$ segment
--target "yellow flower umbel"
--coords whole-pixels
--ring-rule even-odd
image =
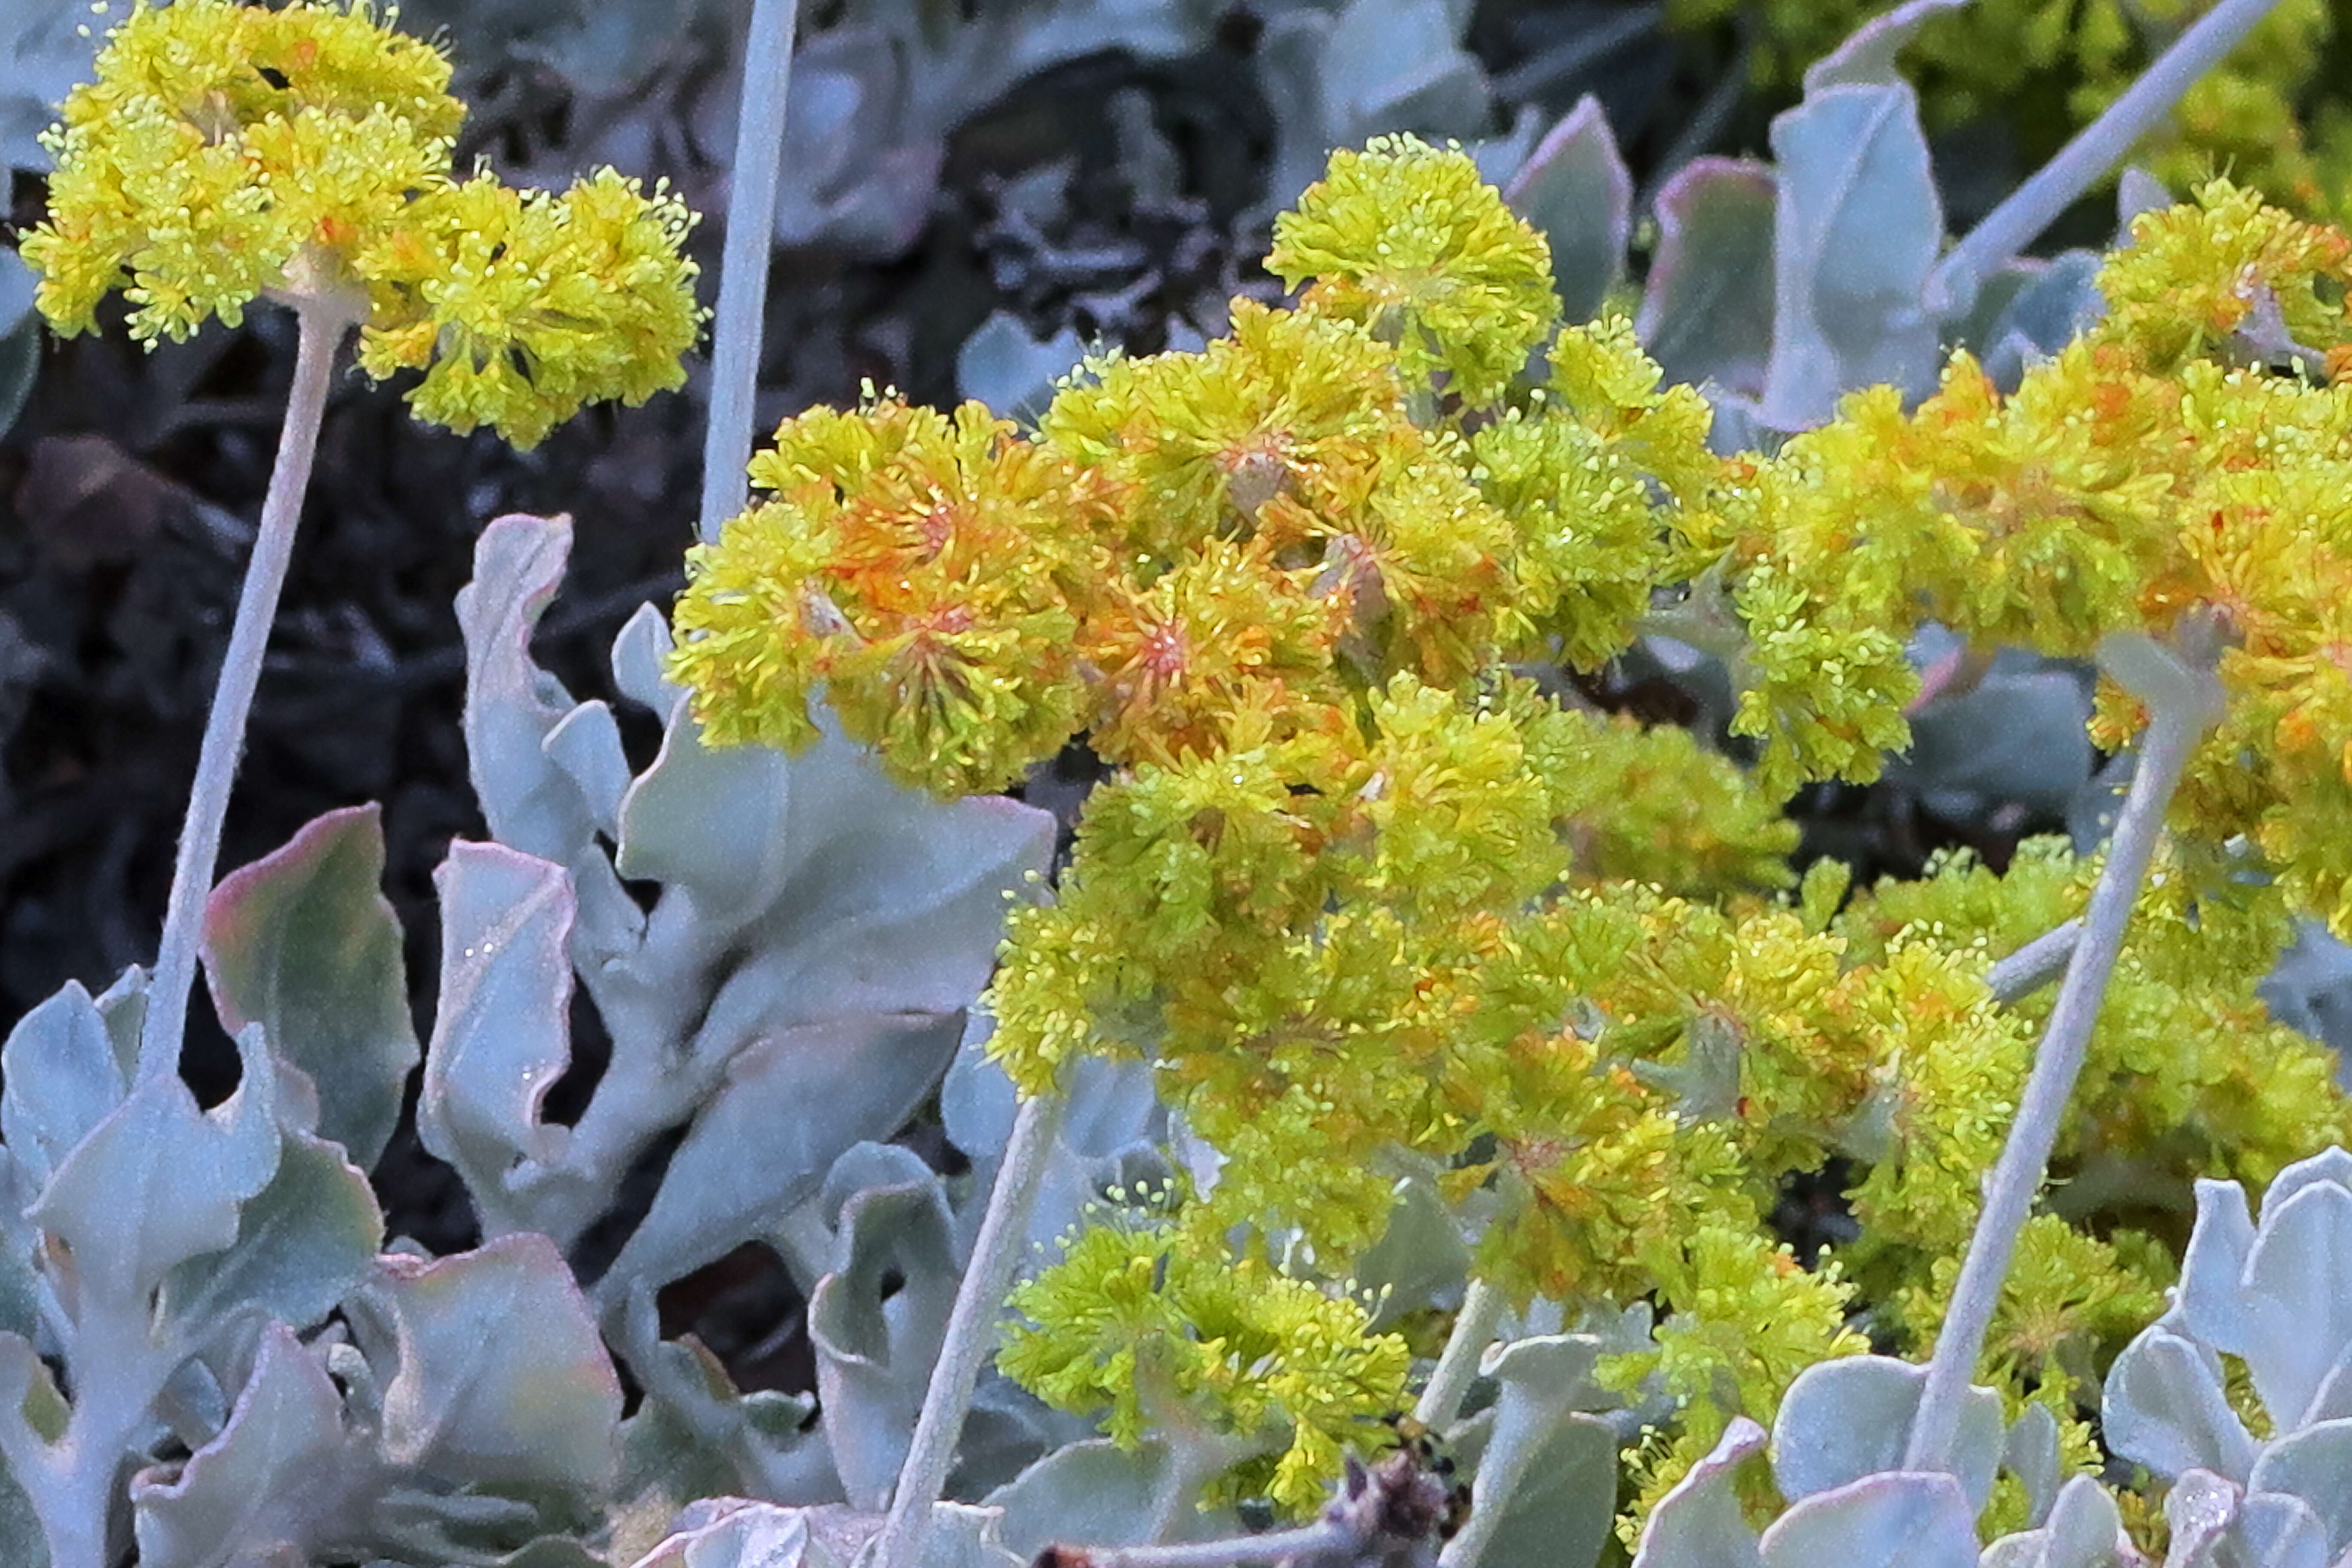
[[[1292,287],[1313,278],[1301,301],[1309,310],[1360,321],[1397,347],[1400,367],[1410,384],[1452,394],[1468,407],[1489,406],[1502,395],[1553,327],[1559,314],[1547,242],[1511,213],[1464,152],[1432,147],[1409,136],[1375,137],[1362,153],[1335,153],[1326,177],[1303,194],[1297,210],[1279,216],[1267,268]]]
[[[1343,154],[1286,228],[1281,256],[1321,277],[1295,310],[1235,300],[1229,333],[1198,351],[1096,358],[1065,381],[1032,436],[968,407],[952,423],[884,397],[850,415],[819,410],[788,422],[752,477],[776,498],[748,510],[692,555],[673,667],[711,739],[797,747],[815,734],[806,704],[820,684],[850,736],[875,745],[893,776],[948,794],[1002,786],[1077,735],[1113,767],[1171,767],[1301,742],[1363,749],[1376,694],[1401,674],[1442,691],[1465,691],[1508,660],[1553,657],[1595,668],[1625,647],[1723,466],[1706,450],[1707,406],[1688,388],[1667,389],[1622,320],[1560,330],[1542,239],[1507,210],[1462,154],[1389,138]],[[1464,411],[1501,395],[1549,339],[1550,381],[1473,432]],[[1358,241],[1391,196],[1409,218],[1389,239]],[[1431,378],[1442,374],[1459,402],[1441,415]]]
[[[1262,1494],[1293,1513],[1305,1514],[1323,1500],[1347,1447],[1369,1447],[1381,1417],[1402,1404],[1411,1358],[1402,1336],[1376,1331],[1362,1301],[1281,1271],[1258,1256],[1232,1257],[1165,1216],[1116,1212],[1063,1240],[1062,1258],[1014,1289],[1010,1306],[1025,1321],[1008,1327],[998,1364],[1055,1407],[1100,1415],[1111,1440],[1131,1450],[1151,1435],[1189,1435],[1203,1452],[1229,1459],[1225,1473],[1205,1489],[1208,1502]]]
[[[620,396],[633,403],[677,385],[700,319],[690,292],[695,268],[678,251],[691,219],[680,204],[604,171],[560,195],[509,191],[485,176],[455,184],[449,154],[465,110],[447,91],[449,64],[434,47],[394,32],[362,4],[347,10],[303,0],[278,11],[215,0],[184,0],[162,10],[142,5],[112,32],[97,62],[97,80],[75,89],[44,142],[57,159],[47,219],[26,237],[22,255],[39,278],[37,304],[62,333],[91,330],[100,300],[122,288],[135,339],[184,339],[210,316],[235,326],[257,297],[295,304],[364,328],[361,366],[379,378],[405,366],[427,371],[410,400],[419,416],[463,432],[485,423],[526,447],[590,401]]]
[[[113,31],[97,60],[98,80],[75,88],[43,142],[56,158],[48,219],[26,238],[22,254],[40,278],[37,306],[63,333],[91,330],[95,307],[106,293],[127,285],[133,337],[184,339],[210,315],[236,325],[247,302],[271,289],[333,285],[355,256],[384,242],[415,194],[446,177],[450,145],[465,110],[446,91],[451,68],[436,49],[377,25],[369,14],[305,6],[276,11],[212,0],[157,10],[142,5]],[[289,277],[298,263],[316,277]]]
[[[753,483],[776,494],[729,523],[720,541],[688,552],[689,585],[676,607],[675,677],[694,689],[694,712],[715,744],[757,742],[792,750],[814,738],[808,700],[820,682],[848,736],[876,748],[884,769],[911,784],[960,794],[996,789],[1058,750],[1077,727],[1087,695],[1078,675],[1073,600],[1101,574],[1091,537],[1103,508],[1098,483],[970,402],[950,416],[879,397],[852,415],[819,408],[786,423],[751,468]]]
[[[2352,885],[2327,768],[2347,731],[2346,393],[2197,356],[2212,346],[2239,358],[2326,363],[2334,247],[2218,195],[2113,266],[2111,321],[2004,393],[1966,357],[1918,409],[1872,390],[1773,457],[1711,455],[1705,402],[1662,379],[1622,321],[1559,330],[1536,241],[1454,155],[1400,140],[1347,154],[1282,229],[1276,270],[1319,279],[1290,310],[1238,303],[1229,335],[1198,352],[1090,362],[1027,435],[972,406],[948,416],[886,399],[791,420],[753,474],[774,495],[697,553],[673,666],[714,738],[805,742],[818,688],[894,776],[949,791],[998,784],[1079,734],[1112,772],[1087,799],[1053,900],[1015,910],[990,995],[990,1049],[1037,1110],[1087,1056],[1148,1060],[1155,1091],[1215,1159],[1179,1211],[1090,1233],[1022,1292],[1003,1368],[1055,1405],[1108,1412],[1115,1439],[1176,1426],[1255,1447],[1249,1484],[1303,1506],[1395,1373],[1343,1287],[1416,1182],[1479,1231],[1471,1264],[1482,1295],[1618,1310],[1646,1297],[1671,1308],[1653,1350],[1614,1364],[1686,1406],[1644,1483],[1654,1500],[1734,1414],[1764,1415],[1806,1363],[1854,1350],[1843,1280],[1881,1304],[1926,1289],[1969,1237],[2032,1059],[2035,1016],[1994,984],[1992,959],[2077,912],[2086,889],[2020,855],[1987,930],[1968,877],[1841,908],[1847,879],[1822,870],[1776,905],[1792,831],[1769,807],[1802,777],[1874,771],[1918,686],[1904,647],[1921,619],[2065,654],[2221,610],[2240,637],[2222,665],[2242,727],[2193,773],[2182,826],[2258,839],[2288,891]],[[2158,984],[2199,970],[2148,936],[2113,992],[2162,1061],[2101,1039],[2062,1170],[2149,1160],[2148,1151],[2236,1141],[2263,1161],[2343,1115],[2317,1054],[2255,1039],[2252,992]],[[1671,613],[1735,658],[1748,689],[1738,727],[1764,738],[1759,787],[1678,730],[1650,733],[1571,708],[1514,666],[1601,668]],[[1836,1160],[1866,1233],[1835,1274],[1805,1270],[1763,1232],[1783,1181]],[[2071,1365],[2106,1321],[2071,1305],[2008,1325],[2018,1378]],[[2252,974],[2258,933],[2201,896],[2170,911],[2169,939]],[[2144,1285],[2080,1247],[2040,1270],[2080,1307]],[[2204,335],[2165,339],[2169,296],[2194,305]]]
[[[1776,794],[1808,777],[1875,777],[1882,751],[1908,743],[1904,708],[1919,688],[1902,646],[1921,620],[1935,618],[1979,642],[2084,658],[2111,632],[2175,637],[2194,623],[2213,628],[2227,714],[2191,758],[2169,822],[2210,845],[2251,839],[2285,897],[2352,935],[2352,458],[2343,435],[2352,418],[2352,319],[2343,308],[2352,243],[2214,181],[2190,204],[2140,217],[2134,247],[2112,257],[2098,279],[2110,315],[2002,395],[1972,358],[1956,354],[1937,393],[1908,412],[1889,387],[1852,394],[1831,424],[1794,437],[1720,507],[1722,568],[1749,636],[1738,731],[1766,738],[1759,779]],[[2143,726],[2139,704],[2111,681],[2101,688],[2093,739],[2116,750]]]
[[[346,7],[303,0],[275,9],[205,0],[153,8],[142,2],[98,53],[95,80],[74,89],[43,142],[55,157],[47,216],[20,247],[37,279],[36,305],[64,335],[93,330],[103,297],[122,289],[136,341],[185,340],[209,317],[234,326],[257,298],[289,305],[298,319],[297,355],[282,437],[203,744],[141,1044],[142,1078],[173,1070],[230,784],[320,434],[332,369],[345,333],[362,328],[361,367],[378,378],[404,366],[426,372],[408,398],[417,415],[463,433],[487,423],[517,446],[530,447],[590,400],[644,398],[677,385],[701,317],[690,292],[696,268],[678,251],[692,219],[680,204],[604,171],[560,195],[507,191],[484,174],[457,184],[449,157],[465,110],[447,91],[451,68],[436,48],[380,23],[365,0]]]

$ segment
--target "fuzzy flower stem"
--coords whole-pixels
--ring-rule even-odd
[[[171,885],[158,956],[142,1030],[136,1076],[142,1085],[177,1071],[190,991],[195,978],[205,904],[213,883],[228,800],[313,461],[334,358],[346,332],[358,318],[348,302],[335,296],[297,300],[298,351],[289,401],[257,531],[204,735]]]
[[[1943,257],[1927,280],[1924,301],[1930,311],[1948,320],[1967,312],[1985,278],[2021,252],[2170,112],[2179,100],[2273,9],[2278,0],[2221,0],[2161,55],[2112,106],[2011,194]]]
[[[798,0],[755,0],[747,37],[737,140],[714,327],[709,404],[704,447],[698,537],[715,542],[725,521],[743,510],[748,496],[748,467],[753,444],[754,398],[761,340]]]
[[[1458,1531],[1442,1547],[1437,1561],[1438,1568],[1477,1568],[1507,1511],[1499,1503],[1517,1492],[1539,1456],[1534,1444],[1518,1441],[1501,1444],[1480,1464],[1479,1478],[1480,1489],[1491,1502],[1486,1509],[1473,1507]]]
[[[1340,1521],[1326,1519],[1288,1530],[1243,1537],[1171,1544],[1080,1549],[1054,1548],[1053,1562],[1074,1568],[1227,1568],[1233,1564],[1276,1562],[1287,1559],[1304,1562],[1318,1561],[1318,1554],[1339,1555],[1359,1543],[1360,1531]]]
[[[2001,1155],[1987,1183],[1984,1204],[1932,1355],[1903,1465],[1906,1471],[1947,1469],[1959,1415],[2020,1234],[2040,1189],[2137,897],[2155,852],[2166,811],[2194,747],[2221,713],[2221,695],[2207,649],[2195,646],[2178,660],[2145,640],[2111,637],[2101,646],[2102,664],[2146,701],[2152,713],[2139,762]],[[2168,668],[2169,679],[2147,679],[2158,661]]]
[[[1992,965],[1986,981],[1995,1001],[2003,1005],[2012,1005],[2061,977],[2082,936],[2083,921],[2073,919],[2039,936]]]
[[[1427,1427],[1442,1432],[1451,1425],[1476,1373],[1484,1352],[1492,1344],[1506,1303],[1503,1293],[1483,1279],[1471,1279],[1446,1342],[1414,1409],[1414,1418]]]
[[[1042,1180],[1068,1105],[1065,1094],[1050,1091],[1023,1101],[945,1331],[940,1352],[875,1552],[865,1560],[876,1568],[919,1568],[932,1508],[943,1491],[955,1447],[982,1365],[992,1352],[998,1326]]]

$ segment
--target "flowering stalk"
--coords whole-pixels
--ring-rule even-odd
[[[1506,1293],[1483,1278],[1472,1278],[1438,1361],[1414,1407],[1413,1417],[1425,1426],[1441,1432],[1453,1422],[1476,1373],[1485,1352],[1492,1343],[1507,1300]]]
[[[704,446],[698,536],[706,542],[716,541],[725,521],[744,510],[753,433],[756,380],[764,330],[764,311],[798,0],[754,0],[746,44],[736,144],[713,337],[710,393]]]
[[[1988,973],[1987,984],[1996,1001],[2005,1005],[2015,1003],[2063,976],[2082,936],[2082,921],[2071,920],[2054,928],[1997,962]]]
[[[684,380],[677,362],[701,321],[680,247],[693,219],[677,202],[604,170],[560,195],[509,190],[485,173],[457,181],[449,159],[465,109],[446,90],[451,68],[436,48],[379,23],[372,12],[301,0],[276,11],[221,0],[184,0],[163,11],[141,7],[110,34],[91,82],[74,89],[43,142],[56,158],[47,217],[25,238],[21,255],[39,279],[35,303],[64,336],[93,329],[104,296],[123,290],[135,340],[185,339],[209,318],[235,326],[257,299],[287,304],[298,312],[298,361],[289,412],[203,747],[176,864],[137,1069],[142,1083],[175,1071],[226,806],[316,446],[331,365],[345,334],[359,327],[358,365],[373,377],[423,371],[407,397],[418,416],[463,433],[485,423],[526,447],[591,400],[641,401]]]
[[[1913,1471],[1946,1468],[1959,1415],[2018,1241],[2041,1185],[2139,890],[2156,849],[2166,810],[2194,749],[2222,712],[2221,692],[2210,671],[2219,649],[2185,646],[2178,661],[2141,636],[2116,636],[2102,647],[2104,666],[2150,707],[2151,721],[2137,771],[2006,1143],[1987,1184],[1984,1205],[1951,1298],[1950,1310],[1938,1335],[1903,1466]],[[2208,629],[2192,620],[2187,643]]]
[[[297,304],[298,351],[289,405],[250,560],[205,731],[177,853],[155,970],[141,1033],[137,1076],[141,1083],[172,1075],[177,1068],[190,991],[194,980],[206,897],[213,884],[226,807],[315,454],[335,354],[345,335],[362,317],[350,300],[324,294]]]
[[[1067,1109],[1066,1096],[1051,1090],[1024,1100],[947,1325],[943,1342],[874,1557],[875,1568],[919,1568],[932,1508],[941,1496],[980,1371],[993,1351],[1000,1317],[1046,1165]]]
[[[1945,255],[1929,276],[1925,291],[1927,308],[1948,320],[1966,311],[1985,278],[2021,251],[2164,119],[2181,98],[2275,7],[2279,0],[2222,0],[2193,25],[2102,114],[2013,192]]]

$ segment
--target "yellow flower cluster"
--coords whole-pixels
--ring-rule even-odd
[[[1411,1355],[1398,1334],[1373,1331],[1364,1302],[1285,1274],[1256,1256],[1234,1258],[1182,1245],[1174,1223],[1164,1217],[1123,1216],[1065,1239],[1062,1258],[1014,1290],[1009,1306],[1032,1323],[1009,1327],[997,1358],[1000,1368],[1055,1406],[1103,1413],[1108,1435],[1129,1447],[1169,1427],[1213,1433],[1238,1459],[1203,1500],[1263,1496],[1302,1514],[1322,1502],[1348,1449],[1370,1447],[1382,1415],[1402,1405]]]
[[[1671,1439],[1659,1433],[1632,1451],[1635,1498],[1618,1531],[1631,1551],[1651,1506],[1713,1447],[1735,1415],[1768,1423],[1796,1376],[1820,1361],[1868,1352],[1869,1340],[1846,1324],[1853,1291],[1833,1259],[1810,1269],[1749,1229],[1708,1225],[1650,1256],[1659,1303],[1672,1310],[1654,1331],[1653,1350],[1604,1356],[1596,1371],[1602,1385],[1632,1394],[1648,1379],[1674,1398],[1685,1417]]]
[[[449,65],[437,50],[378,21],[363,1],[348,10],[313,0],[273,9],[221,0],[185,0],[159,10],[142,2],[100,52],[96,80],[75,89],[44,142],[57,159],[47,219],[26,237],[21,254],[38,276],[37,305],[63,333],[92,330],[100,300],[122,288],[135,339],[185,339],[208,317],[234,325],[258,297],[329,307],[363,327],[360,364],[377,378],[406,367],[426,372],[409,397],[418,416],[463,432],[486,424],[527,447],[589,401],[620,397],[634,403],[683,383],[679,359],[699,330],[691,264],[679,254],[691,217],[677,201],[605,170],[561,195],[513,192],[484,175],[455,181],[449,157],[465,110],[447,91]]]
[[[1660,380],[1622,321],[1563,331],[1529,291],[1543,256],[1459,155],[1399,141],[1345,155],[1283,228],[1278,265],[1313,282],[1288,310],[1236,304],[1231,333],[1199,352],[1091,363],[1027,433],[972,405],[945,416],[885,398],[789,421],[753,471],[767,498],[693,555],[674,667],[713,737],[803,743],[820,693],[898,777],[947,792],[998,787],[1081,736],[1115,772],[1089,798],[1054,902],[1016,911],[992,996],[996,1057],[1034,1094],[1086,1055],[1150,1058],[1163,1096],[1220,1155],[1216,1179],[1147,1239],[1114,1237],[1025,1300],[1024,1364],[1076,1404],[1113,1396],[1097,1299],[1208,1268],[1283,1240],[1286,1289],[1312,1307],[1390,1222],[1400,1172],[1436,1169],[1443,1194],[1484,1215],[1478,1275],[1511,1297],[1625,1301],[1663,1289],[1677,1316],[1646,1371],[1697,1403],[1685,1437],[1739,1407],[1759,1414],[1808,1358],[1843,1350],[1840,1284],[1800,1270],[1759,1238],[1779,1182],[1847,1159],[1865,1237],[1847,1277],[1925,1333],[1935,1270],[1963,1245],[2020,1091],[2040,1014],[1993,1000],[1992,961],[2080,910],[2087,874],[2038,851],[2000,882],[1957,860],[1920,887],[1857,897],[1832,872],[1775,902],[1791,838],[1771,804],[1805,777],[1868,777],[1907,734],[1911,635],[1932,617],[1975,639],[2084,656],[2107,633],[2221,618],[2233,714],[2191,770],[2167,881],[2148,901],[2058,1159],[2095,1197],[2069,1219],[2137,1220],[2122,1195],[2210,1161],[2256,1174],[2346,1125],[2321,1055],[2262,1025],[2250,982],[2295,898],[2347,918],[2346,622],[2352,408],[2308,378],[2339,361],[2342,243],[2214,185],[2198,208],[2155,216],[2108,274],[2110,320],[2004,395],[1964,355],[1920,407],[1870,391],[1771,458],[1711,455],[1705,402]],[[1523,667],[1598,668],[1663,613],[1724,635],[1744,688],[1737,728],[1763,741],[1755,783],[1679,732],[1650,734],[1558,701]],[[2061,1306],[2004,1321],[2006,1366],[2056,1388],[2150,1287],[2144,1244],[2035,1250]],[[2139,721],[2107,692],[2099,732],[2119,745]],[[1659,1454],[1645,1484],[1662,1490],[1697,1448]],[[2240,889],[2255,855],[2279,885]]]
[[[971,405],[949,418],[877,397],[853,415],[820,410],[786,423],[751,478],[772,494],[690,555],[675,668],[713,737],[798,745],[813,734],[806,704],[820,686],[852,737],[873,745],[897,777],[950,794],[1002,787],[1080,733],[1114,764],[1165,763],[1316,740],[1358,751],[1370,695],[1400,673],[1457,694],[1507,660],[1549,658],[1595,668],[1630,643],[1668,550],[1682,497],[1702,497],[1717,462],[1706,453],[1706,405],[1689,389],[1664,391],[1622,321],[1559,334],[1551,382],[1483,421],[1555,322],[1542,240],[1504,208],[1465,156],[1400,140],[1341,158],[1288,230],[1302,257],[1318,233],[1336,246],[1381,205],[1419,215],[1395,320],[1366,308],[1363,288],[1319,281],[1295,310],[1236,301],[1229,333],[1198,352],[1097,361],[1064,385],[1032,436]],[[1414,381],[1444,366],[1452,416],[1420,418]]]
[[[1768,738],[1760,777],[1776,793],[1808,776],[1874,777],[1881,750],[1908,742],[1901,710],[1918,689],[1902,646],[1920,622],[1937,618],[1976,641],[2084,657],[2110,632],[2134,628],[2168,638],[2189,619],[2219,617],[2228,715],[2198,752],[2171,819],[2176,827],[2218,844],[2244,835],[2259,847],[2289,898],[2352,933],[2352,386],[2273,368],[2331,374],[2352,364],[2343,297],[2352,245],[2214,182],[2190,207],[2142,217],[2139,246],[2120,254],[2101,276],[2115,312],[2002,395],[1968,355],[1956,355],[1937,393],[1907,413],[1887,388],[1853,395],[1831,424],[1794,438],[1718,509],[1725,581],[1751,637],[1738,731]],[[2094,738],[2114,749],[2141,727],[2137,705],[2111,685],[2103,689]]]
[[[1521,372],[1559,313],[1547,243],[1487,193],[1469,159],[1406,136],[1374,137],[1362,153],[1342,150],[1332,156],[1328,174],[1277,220],[1266,269],[1293,287],[1312,279],[1303,301],[1309,310],[1361,323],[1398,350],[1398,369],[1408,383],[1481,407],[1494,403]]]

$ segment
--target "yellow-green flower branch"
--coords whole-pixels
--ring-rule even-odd
[[[691,219],[678,203],[604,170],[560,195],[508,190],[485,173],[458,182],[449,157],[465,110],[447,91],[450,66],[436,48],[381,24],[363,2],[348,10],[307,0],[277,9],[205,0],[152,8],[142,3],[108,36],[92,81],[74,89],[43,142],[56,158],[47,216],[23,240],[22,256],[38,277],[36,305],[65,335],[93,330],[103,297],[121,290],[136,340],[185,339],[209,318],[232,325],[260,298],[290,306],[299,321],[298,363],[285,426],[200,755],[142,1037],[142,1079],[174,1071],[223,818],[341,343],[358,326],[361,367],[380,379],[405,367],[425,372],[407,396],[417,415],[464,433],[483,424],[528,447],[591,400],[644,398],[683,382],[678,359],[698,330],[692,266],[678,251]]]
[[[2110,318],[2004,396],[1964,354],[1921,407],[1871,391],[1772,458],[1711,454],[1705,402],[1660,380],[1624,323],[1553,321],[1540,244],[1454,153],[1399,138],[1344,155],[1279,226],[1276,267],[1306,288],[1289,310],[1236,303],[1230,334],[1198,352],[1089,363],[1028,433],[970,406],[946,416],[884,397],[788,421],[751,474],[769,498],[692,555],[674,667],[713,739],[803,744],[820,696],[896,776],[947,793],[1001,787],[1081,735],[1117,772],[1089,799],[1053,902],[1015,911],[993,992],[995,1054],[1033,1097],[1085,1055],[1150,1058],[1165,1098],[1220,1154],[1217,1179],[1148,1235],[1079,1243],[1048,1288],[1024,1296],[1021,1364],[1066,1399],[1113,1400],[1140,1315],[1180,1308],[1174,1282],[1239,1267],[1337,1300],[1350,1263],[1387,1226],[1400,1174],[1434,1166],[1445,1194],[1487,1215],[1475,1254],[1482,1300],[1659,1300],[1674,1313],[1653,1357],[1617,1368],[1685,1402],[1684,1434],[1643,1447],[1643,1495],[1654,1499],[1732,1415],[1760,1416],[1809,1361],[1856,1348],[1842,1321],[1849,1288],[1886,1304],[1885,1331],[1916,1342],[1939,1326],[1926,1296],[1967,1245],[2049,1004],[1996,998],[1997,962],[2084,913],[2095,869],[2037,848],[1999,880],[1958,859],[1917,887],[1854,892],[1829,868],[1784,898],[1790,835],[1773,805],[1808,778],[1868,778],[1908,736],[1911,635],[1931,616],[1977,641],[2083,657],[2107,637],[2220,625],[2221,726],[2189,754],[2158,885],[2144,894],[2054,1144],[2060,1171],[2096,1176],[2104,1243],[2027,1253],[2083,1310],[2051,1315],[2010,1290],[1992,1308],[1992,1361],[2067,1420],[2118,1322],[2096,1302],[2145,1300],[2168,1263],[2118,1194],[2220,1169],[2258,1176],[2352,1128],[2323,1050],[2267,1023],[2252,988],[2298,905],[2352,932],[2352,395],[2322,379],[2346,363],[2345,242],[2217,183],[2194,205],[2149,216],[2104,276]],[[1525,668],[1598,669],[1652,622],[1714,627],[1744,685],[1737,728],[1759,742],[1752,778],[1695,745],[1562,707]],[[1799,1269],[1763,1238],[1777,1185],[1840,1156],[1864,1235],[1836,1274]],[[1235,1405],[1226,1429],[1282,1440],[1284,1494],[1309,1496],[1300,1466],[1386,1399],[1368,1387],[1315,1406]],[[2103,688],[2097,736],[2119,748],[2143,726],[2135,700]],[[1222,1386],[1195,1367],[1186,1398]]]

